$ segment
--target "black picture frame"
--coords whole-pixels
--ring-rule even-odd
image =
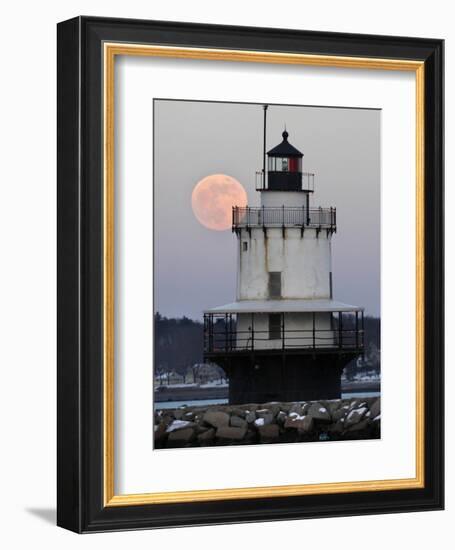
[[[443,509],[444,493],[444,388],[443,227],[443,82],[444,45],[443,40],[319,32],[90,17],[78,17],[58,24],[58,243],[58,458],[58,498],[57,525],[79,533],[150,528],[419,511]],[[200,47],[423,61],[425,70],[425,136],[424,208],[425,224],[424,253],[424,383],[425,483],[423,488],[278,497],[140,505],[104,506],[103,424],[103,191],[102,180],[103,170],[102,45],[106,42],[148,43]]]

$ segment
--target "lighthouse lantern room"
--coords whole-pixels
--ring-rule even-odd
[[[331,244],[336,228],[336,208],[311,207],[310,198],[314,190],[314,174],[303,172],[303,154],[289,142],[289,133],[284,129],[281,142],[265,154],[266,113],[268,107],[264,105],[264,161],[262,171],[256,173],[256,189],[260,194],[260,207],[234,207],[232,229],[238,239],[237,262],[237,294],[235,302],[207,310],[204,314],[204,361],[217,363],[224,369],[229,379],[229,403],[258,403],[270,401],[292,401],[341,398],[341,374],[347,363],[363,353],[364,339],[363,308],[342,303],[333,299]]]

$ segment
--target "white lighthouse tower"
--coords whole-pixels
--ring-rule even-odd
[[[333,299],[331,249],[332,237],[336,230],[336,208],[313,207],[310,200],[314,191],[314,174],[303,172],[303,154],[289,142],[289,133],[285,130],[280,144],[268,151],[262,172],[256,172],[256,189],[260,194],[260,207],[233,207],[233,228],[238,240],[237,271],[237,294],[235,302],[208,310],[204,313],[205,325],[204,360],[218,363],[229,376],[229,399],[231,403],[265,402],[275,400],[286,401],[341,398],[341,373],[346,364],[363,352],[363,308],[344,304]],[[266,112],[264,105],[264,145]]]

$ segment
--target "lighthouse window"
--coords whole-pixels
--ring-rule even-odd
[[[280,339],[281,337],[281,314],[269,314],[269,339]]]
[[[269,272],[269,285],[268,283],[269,297],[272,298],[281,298],[281,272]]]
[[[243,241],[242,246],[243,244],[243,250],[245,253],[248,249],[248,243],[247,241]]]
[[[269,171],[285,172],[292,171],[298,171],[300,164],[300,159],[295,158],[281,157],[269,157],[268,162],[268,167]]]

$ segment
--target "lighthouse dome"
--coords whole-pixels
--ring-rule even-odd
[[[302,153],[290,143],[289,144],[288,138],[289,134],[285,129],[282,134],[283,140],[282,142],[267,152],[269,157],[299,157],[299,158],[303,157],[303,153]]]

